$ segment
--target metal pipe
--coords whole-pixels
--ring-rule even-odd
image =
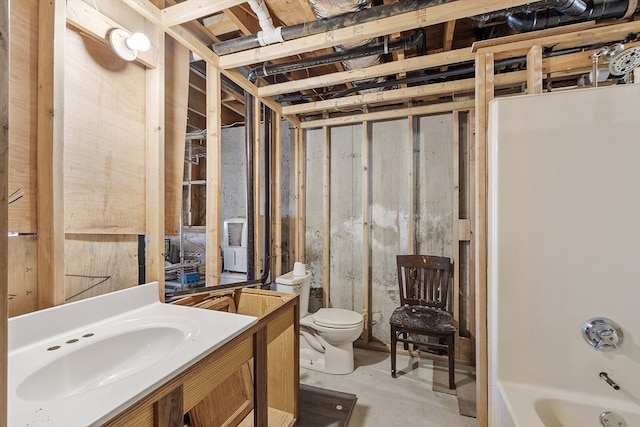
[[[247,278],[250,280],[255,278],[255,252],[254,247],[255,243],[254,234],[255,226],[254,222],[255,214],[255,209],[253,197],[255,183],[254,174],[254,159],[253,154],[254,132],[254,110],[253,108],[254,98],[250,93],[245,91],[244,101],[245,103],[245,136],[246,158],[246,177],[247,181],[246,186],[247,191],[246,196],[247,234]]]
[[[519,32],[527,32],[541,30],[574,23],[613,18],[621,18],[626,14],[629,4],[629,0],[613,0],[595,4],[583,13],[576,15],[563,14],[555,10],[550,9],[528,14],[511,14],[506,16],[506,21],[510,28]],[[632,14],[640,13],[640,4],[639,2]]]
[[[422,8],[451,2],[452,0],[404,0],[390,4],[382,5],[359,11],[348,13],[328,18],[281,28],[281,34],[284,41],[291,40],[310,35],[317,34],[396,15],[417,10]],[[234,39],[214,44],[212,48],[215,53],[219,55],[223,55],[254,48],[260,47],[260,43],[256,34]]]
[[[273,125],[273,117],[271,109],[263,106],[264,128],[264,165],[265,187],[265,199],[264,216],[265,220],[264,229],[264,267],[263,272],[260,278],[261,283],[266,284],[270,274],[271,268],[271,226],[270,222],[271,206],[271,194],[270,187],[271,161],[270,156],[272,139]]]
[[[258,78],[279,74],[292,71],[310,68],[346,60],[365,57],[403,49],[408,50],[414,47],[421,42],[424,36],[422,30],[416,30],[412,35],[403,39],[389,43],[383,43],[372,45],[368,45],[363,47],[341,52],[336,52],[316,57],[312,57],[286,63],[267,66],[257,67],[250,70],[247,76],[248,81],[254,82]]]

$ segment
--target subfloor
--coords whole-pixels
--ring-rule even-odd
[[[347,427],[417,426],[424,427],[469,427],[476,426],[476,419],[460,415],[456,396],[432,391],[432,361],[428,359],[398,355],[397,360],[398,378],[392,378],[390,372],[390,357],[388,353],[355,348],[355,371],[347,375],[332,375],[300,368],[300,382],[318,387],[355,394],[357,401]]]

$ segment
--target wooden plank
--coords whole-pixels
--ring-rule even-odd
[[[103,235],[67,234],[64,245],[65,257],[64,274],[64,281],[65,302],[78,301],[87,298],[139,285],[138,235]]]
[[[145,69],[138,64],[119,59],[106,47],[69,29],[64,29],[56,39],[65,40],[67,53],[65,62],[64,107],[65,136],[63,149],[64,173],[64,220],[65,232],[72,233],[105,234],[146,234],[145,223],[146,195],[151,196],[144,185],[147,180],[145,166],[146,151],[145,114],[164,105],[164,98],[156,95],[157,89],[146,93],[157,98],[145,102]],[[155,119],[155,129],[161,128],[164,135],[164,115]],[[150,173],[158,173],[155,165],[148,165]],[[118,71],[108,72],[104,69],[114,69]],[[153,189],[154,193],[158,193],[159,189]],[[153,210],[155,218],[158,211]]]
[[[393,110],[383,111],[345,116],[302,122],[299,126],[303,129],[310,129],[325,126],[336,126],[357,123],[364,121],[374,121],[387,120],[414,115],[414,116],[433,114],[458,110],[468,110],[474,106],[474,100],[466,100],[462,101],[458,101],[403,108],[398,108]]]
[[[475,197],[474,238],[476,305],[478,308],[476,330],[476,370],[477,422],[480,427],[488,426],[488,385],[487,332],[487,151],[488,105],[494,95],[494,53],[478,53],[476,60],[476,88],[475,103],[476,118],[475,157]]]
[[[471,53],[469,48],[451,51],[438,53],[401,60],[390,63],[385,63],[365,68],[356,69],[320,76],[297,80],[289,82],[274,84],[258,88],[258,95],[264,97],[321,87],[329,86],[391,74],[403,73],[462,62],[473,61],[475,54]]]
[[[100,12],[89,4],[81,1],[67,1],[67,23],[72,27],[80,31],[81,33],[90,37],[107,47],[110,47],[109,36],[110,31],[115,28],[121,28],[131,33],[132,32],[115,21]],[[144,52],[139,51],[135,60],[150,68],[154,68],[158,66],[158,47],[152,43],[150,49]]]
[[[282,195],[281,191],[282,181],[282,117],[277,113],[273,112],[274,128],[274,134],[272,140],[271,162],[272,168],[271,192],[272,198],[271,208],[272,208],[271,216],[272,222],[272,255],[273,259],[272,263],[273,269],[272,277],[279,277],[282,273]]]
[[[371,250],[370,244],[371,232],[371,214],[370,209],[371,201],[370,154],[370,124],[366,121],[362,121],[362,128],[361,155],[362,180],[361,184],[362,188],[361,202],[362,220],[362,305],[365,319],[362,337],[365,346],[372,337],[372,319],[371,312],[372,308],[371,287],[371,274],[370,270]]]
[[[255,332],[253,343],[254,364],[253,368],[254,376],[254,426],[265,426],[269,425],[268,418],[267,374],[267,359],[268,355],[267,348],[267,332],[265,327]]]
[[[300,128],[296,128],[295,150],[296,160],[295,164],[296,176],[296,222],[295,226],[296,232],[296,250],[294,260],[305,263],[306,222],[305,220],[306,214],[305,208],[306,204],[306,133]]]
[[[219,0],[212,2],[209,0],[188,0],[166,8],[162,10],[162,20],[164,25],[170,27],[188,22],[205,16],[214,14],[227,8],[235,6],[244,2],[244,0]]]
[[[8,190],[10,198],[14,192],[22,194],[21,198],[9,206],[8,230],[24,233],[37,233],[37,188],[36,183],[37,157],[38,71],[38,61],[33,59],[38,56],[38,1],[29,1],[13,1],[11,5],[10,21],[9,25],[11,29],[8,64],[9,68],[9,89],[8,100],[10,136],[9,140],[8,161],[10,171],[8,179]]]
[[[164,186],[165,164],[165,63],[165,35],[160,29],[153,25],[148,25],[147,33],[152,44],[159,46],[158,51],[159,65],[158,69],[147,69],[145,73],[145,87],[146,91],[145,102],[145,157],[146,161],[145,182],[145,233],[146,237],[145,246],[145,281],[157,281],[160,300],[164,301],[164,290],[165,276],[164,239],[165,233],[164,215],[157,214],[165,211],[165,190]],[[164,4],[164,0],[153,0],[158,4]]]
[[[574,33],[574,32],[595,27],[596,23],[594,20],[585,22],[542,30],[515,34],[502,37],[478,41],[474,42],[471,47],[471,52],[474,53],[481,49],[489,49],[496,46],[524,41],[562,34]]]
[[[419,86],[351,96],[329,100],[312,102],[304,104],[286,106],[282,108],[283,115],[305,114],[313,112],[327,110],[331,111],[335,110],[339,111],[345,108],[359,106],[374,103],[379,104],[400,101],[407,101],[411,99],[418,99],[431,96],[445,94],[452,94],[456,92],[471,90],[474,86],[474,78],[440,83],[435,83]]]
[[[8,289],[8,315],[11,317],[35,311],[38,309],[37,290],[37,237],[34,235],[22,235],[8,238],[8,254],[9,258],[7,287]]]
[[[526,0],[486,0],[482,2],[471,2],[460,0],[455,2],[425,7],[412,12],[402,13],[397,15],[347,27],[324,33],[304,37],[254,49],[225,55],[219,58],[219,64],[224,69],[232,69],[244,66],[299,54],[333,46],[361,41],[366,39],[409,30],[421,27],[426,27],[453,20],[528,3]]]
[[[538,94],[542,93],[543,89],[542,64],[542,49],[540,45],[536,45],[531,47],[531,48],[527,54],[527,94]]]
[[[323,294],[322,307],[331,307],[331,295],[330,288],[331,284],[330,277],[331,232],[331,140],[330,129],[324,125],[322,135],[323,139],[322,144],[322,218],[323,222],[322,229],[322,290]]]
[[[183,412],[183,388],[181,384],[173,390],[154,403],[154,427],[181,427],[184,425]]]
[[[64,230],[65,224],[64,169],[63,154],[65,143],[65,98],[64,82],[65,78],[65,6],[64,2],[40,2],[38,13],[38,84],[37,161],[38,251],[38,309],[47,308],[64,302]]]
[[[5,284],[8,278],[8,202],[8,154],[9,140],[8,136],[9,126],[9,45],[11,36],[9,32],[9,0],[0,0],[0,128],[0,255],[0,277]],[[8,328],[7,324],[8,310],[8,285],[0,283],[0,354],[3,354],[0,358],[0,420],[8,420],[7,413],[8,389],[7,385],[8,355]]]
[[[165,175],[164,179],[165,191],[165,235],[178,235],[180,231],[180,216],[182,209],[182,184],[184,176],[185,138],[185,131],[187,127],[187,119],[188,105],[190,101],[189,92],[189,50],[170,38],[166,37],[165,68]]]
[[[233,22],[227,13],[219,13],[203,20],[203,25],[211,32],[216,35],[220,35],[225,34],[239,30],[238,26]]]
[[[483,53],[494,52],[494,59],[501,59],[521,56],[525,56],[533,46],[539,45],[543,48],[550,47],[557,51],[562,49],[574,47],[578,44],[583,46],[623,39],[630,33],[635,33],[640,32],[640,21],[631,21],[631,22],[595,27],[572,32],[571,33],[532,38],[530,33],[528,33],[528,38],[520,41],[483,48],[477,50],[478,53]]]
[[[407,158],[407,214],[410,219],[408,222],[408,241],[407,254],[415,254],[415,221],[411,220],[415,217],[415,177],[414,172],[415,166],[414,149],[416,137],[415,133],[416,129],[416,121],[413,115],[407,116],[408,122]]]
[[[207,179],[206,194],[206,282],[209,286],[219,283],[219,277],[221,269],[220,258],[220,246],[222,232],[220,228],[221,220],[221,201],[219,196],[222,191],[222,143],[220,106],[221,90],[221,79],[219,70],[207,62],[207,143],[206,181]]]

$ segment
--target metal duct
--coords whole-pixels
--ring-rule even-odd
[[[321,56],[315,57],[311,57],[286,63],[257,67],[250,70],[247,76],[248,80],[253,82],[258,78],[285,73],[292,71],[311,68],[322,65],[334,63],[339,61],[352,60],[357,58],[368,57],[372,55],[380,55],[386,52],[390,52],[403,49],[407,50],[414,47],[423,40],[424,36],[422,30],[416,30],[411,36],[389,43],[379,43],[371,46],[367,46],[343,52],[336,52]]]
[[[519,32],[528,32],[581,22],[613,18],[622,18],[627,12],[629,5],[629,0],[606,0],[600,3],[597,3],[583,13],[578,15],[566,15],[554,10],[544,10],[529,14],[511,14],[506,16],[506,21],[510,28]],[[640,12],[640,3],[638,3],[635,8],[632,14],[636,14]]]
[[[451,2],[452,0],[403,0],[395,3],[372,7],[358,12],[354,12],[282,28],[281,33],[284,41],[286,41],[310,35],[317,34],[383,18],[417,10],[423,8]],[[212,49],[218,56],[260,47],[260,43],[256,34],[248,36],[234,39],[212,45]]]
[[[484,14],[471,17],[472,19],[483,22],[488,22],[497,19],[503,19],[508,16],[516,14],[530,14],[542,11],[546,11],[553,8],[563,14],[572,15],[579,15],[583,13],[587,10],[588,6],[583,0],[545,0],[527,4],[517,7],[504,9]]]

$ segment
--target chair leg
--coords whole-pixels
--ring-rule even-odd
[[[455,389],[455,334],[447,338],[448,348],[448,354],[449,368],[448,366],[449,374],[449,389]]]
[[[409,347],[408,348],[409,344],[406,342],[404,342],[403,345],[404,350],[408,351]],[[408,338],[408,334],[406,333],[402,333],[403,339],[407,340]],[[414,351],[415,349],[415,344],[414,346]]]
[[[397,336],[396,331],[394,327],[391,327],[391,374],[394,379],[396,376],[396,356]]]

